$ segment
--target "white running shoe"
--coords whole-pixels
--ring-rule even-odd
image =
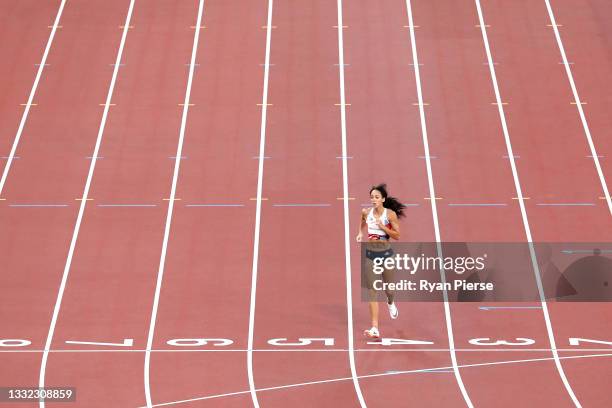
[[[397,318],[399,314],[398,308],[396,306],[394,302],[390,304],[388,302],[387,304],[388,308],[391,319],[397,319]]]
[[[378,339],[380,336],[380,334],[377,327],[372,327],[372,328],[368,330],[364,330],[364,335],[369,338],[373,338]]]

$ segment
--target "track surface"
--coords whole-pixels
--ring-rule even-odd
[[[39,386],[41,367],[45,367],[44,385],[77,387],[77,403],[55,403],[59,407],[141,407],[148,392],[154,405],[197,407],[364,406],[606,406],[607,379],[612,373],[609,325],[612,309],[604,303],[529,303],[532,309],[483,310],[468,303],[401,303],[399,321],[390,321],[381,307],[383,337],[432,341],[418,346],[367,344],[361,333],[368,323],[367,305],[360,300],[359,248],[353,239],[370,185],[384,180],[408,206],[401,224],[403,241],[446,241],[527,242],[611,242],[612,215],[605,189],[612,175],[608,79],[612,71],[609,5],[603,0],[515,1],[348,1],[343,4],[321,0],[303,2],[173,1],[68,1],[54,29],[60,1],[25,1],[0,5],[0,54],[11,56],[0,61],[0,161],[4,175],[0,190],[0,248],[3,276],[0,300],[0,360],[0,386]],[[511,342],[528,337],[533,345],[475,346],[470,340],[483,337]],[[604,341],[571,346],[569,337]],[[564,64],[552,17],[569,64]],[[189,65],[197,38],[195,66]],[[197,27],[199,6],[203,6],[201,27]],[[551,344],[561,349],[555,362]],[[350,218],[345,231],[345,201]],[[344,279],[350,261],[352,280]]]

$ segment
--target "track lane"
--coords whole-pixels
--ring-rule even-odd
[[[39,85],[36,110],[29,117],[16,155],[22,157],[14,162],[3,192],[4,200],[0,206],[0,240],[5,271],[2,296],[0,302],[0,318],[4,321],[1,338],[23,338],[32,342],[29,348],[42,350],[45,340],[78,207],[73,200],[81,193],[89,164],[86,158],[91,152],[99,122],[101,110],[99,103],[104,101],[112,71],[107,64],[113,61],[121,34],[117,27],[124,18],[125,8],[106,8],[96,11],[97,3],[74,3],[65,9],[61,22],[63,31],[53,44],[47,62],[56,69],[47,72]],[[34,358],[21,355],[23,366],[13,374],[3,370],[2,384],[12,384],[16,381],[33,386],[37,384],[40,365],[40,354]],[[21,204],[65,204],[67,207],[14,207]],[[101,80],[92,83],[90,79],[92,75]],[[33,247],[37,256],[32,256]]]
[[[247,349],[252,240],[255,218],[255,202],[249,199],[256,196],[259,136],[261,113],[261,101],[265,40],[266,4],[253,2],[247,6],[235,2],[211,1],[206,3],[197,63],[196,75],[192,87],[190,114],[187,127],[177,195],[181,199],[175,208],[158,315],[154,348],[175,349],[167,341],[176,338],[221,338],[233,341],[231,345],[224,347],[209,345],[179,348],[219,349],[219,352],[183,353],[153,353],[151,365],[151,386],[155,403],[220,394],[248,388],[245,352],[224,352],[225,349]],[[251,406],[250,396],[199,401],[196,406]]]
[[[418,109],[411,50],[407,24],[405,3],[385,1],[373,5],[362,2],[347,2],[344,9],[345,14],[346,83],[348,107],[349,182],[349,190],[356,199],[351,202],[351,239],[355,235],[360,209],[369,202],[368,192],[371,186],[382,181],[387,182],[392,195],[399,197],[409,205],[406,218],[401,221],[402,241],[435,241],[429,201],[424,198],[429,196]],[[437,406],[443,402],[459,407],[463,401],[452,373],[421,373],[417,375],[377,377],[360,379],[365,399],[369,406],[403,406],[407,399],[420,406]],[[390,321],[385,305],[381,303],[380,316],[382,337],[430,340],[439,348],[448,347],[444,310],[440,303],[399,303],[400,317],[398,321]],[[448,353],[417,353],[357,352],[357,375],[451,365]],[[408,347],[412,349],[432,346],[392,346],[368,345],[362,333],[369,323],[368,307],[361,297],[359,245],[352,243],[355,330],[356,348],[371,349]]]
[[[328,337],[334,339],[334,347],[347,348],[346,296],[343,210],[341,202],[342,189],[341,152],[341,130],[339,104],[338,62],[337,5],[322,1],[314,1],[307,4],[279,3],[274,6],[271,60],[273,64],[270,79],[266,156],[263,185],[261,225],[254,340],[254,348],[273,348],[266,341],[271,338],[286,338],[292,341],[305,337]],[[256,388],[315,380],[323,377],[350,377],[348,354],[332,356],[327,353],[309,352],[306,357],[296,353],[255,353],[253,357],[254,381]],[[261,406],[311,405],[335,406],[340,402],[350,406],[359,404],[353,382],[332,387],[329,394],[308,390],[287,394],[258,394]],[[320,344],[314,343],[309,347],[320,348]],[[293,206],[297,204],[322,206]]]
[[[50,36],[51,30],[48,26],[52,26],[59,7],[60,1],[48,2],[41,6],[39,1],[23,1],[11,3],[3,3],[0,7],[0,53],[11,58],[4,58],[0,66],[0,77],[6,79],[0,83],[0,167],[4,170],[6,159],[9,155],[25,107],[20,105],[26,103],[35,78],[47,42]],[[24,18],[28,23],[24,25]],[[12,41],[18,37],[19,41]]]
[[[197,7],[190,3],[176,4],[161,1],[136,4],[120,66],[98,160],[88,197],[92,199],[87,205],[71,266],[71,272],[62,302],[53,344],[61,349],[106,347],[68,344],[67,341],[79,341],[120,343],[131,338],[135,347],[145,347],[151,303],[155,282],[151,277],[156,269],[164,227],[168,192],[174,161],[168,158],[176,151],[182,108],[188,70],[184,66],[190,55],[194,32],[188,27],[194,24]],[[86,360],[78,353],[52,353],[47,364],[47,384],[72,384],[79,389],[79,403],[90,406],[137,406],[143,401],[141,353],[102,353]],[[110,349],[130,349],[125,346],[106,346]],[[102,392],[106,388],[113,392]]]
[[[414,2],[414,9],[417,41],[423,65],[421,69],[427,117],[431,150],[442,158],[432,161],[434,181],[438,197],[438,215],[442,239],[448,241],[497,242],[519,242],[525,240],[515,192],[504,140],[502,136],[485,53],[474,3],[456,4],[448,7],[422,2]],[[540,404],[563,406],[571,403],[564,390],[554,365],[548,362],[538,365],[511,367],[501,365],[472,370],[462,370],[462,377],[474,405],[501,404],[505,406]],[[484,312],[471,303],[453,303],[451,308],[457,348],[469,347],[471,339],[478,337],[512,340],[516,337],[533,338],[537,344],[548,345],[548,336],[541,311],[518,314],[514,311]],[[499,359],[499,353],[487,353],[485,345],[482,353],[457,352],[459,365]],[[525,385],[536,377],[558,385],[543,393]],[[517,358],[549,357],[550,353],[545,352],[517,353]],[[468,204],[496,204],[493,206],[472,206]]]
[[[564,24],[559,28],[564,49],[571,63],[570,67],[581,99],[587,103],[583,108],[594,142],[608,187],[612,176],[612,167],[610,159],[612,154],[612,141],[607,135],[611,124],[608,113],[612,105],[609,96],[609,75],[612,70],[609,54],[611,35],[606,19],[609,15],[609,3],[601,1],[592,1],[570,2],[557,0],[550,3],[558,24]],[[560,338],[579,337],[606,341],[610,340],[602,328],[607,327],[612,311],[609,303],[596,303],[578,304],[574,303],[570,305],[561,305],[553,310],[562,317],[564,324],[559,326],[557,333]],[[611,374],[612,367],[604,362],[596,362],[568,360],[564,364],[577,395],[598,406],[605,406],[606,397],[604,379]],[[602,347],[601,345],[584,343],[583,348]],[[605,236],[597,239],[610,242],[610,236]],[[590,375],[595,369],[598,375]],[[561,351],[560,355],[570,355]]]
[[[554,154],[547,157],[547,166],[537,166],[535,161],[543,159],[532,150],[529,165],[523,166],[535,189],[550,192],[554,188],[564,197],[579,197],[594,203],[594,207],[579,207],[564,209],[552,207],[541,207],[530,212],[538,217],[530,217],[535,239],[541,239],[565,241],[610,242],[612,221],[604,200],[600,199],[603,194],[600,180],[596,172],[576,105],[572,105],[553,110],[543,110],[542,117],[543,126],[548,126],[555,120],[553,115],[562,115],[564,128],[558,135],[559,143]],[[551,1],[551,5],[560,33],[580,99],[587,104],[582,106],[598,154],[606,157],[610,149],[609,137],[602,137],[607,131],[607,79],[602,78],[610,67],[604,49],[608,37],[602,20],[606,14],[603,9],[610,6],[601,2],[584,2],[568,4],[564,1]],[[575,337],[606,341],[611,341],[605,330],[612,313],[609,303],[567,303],[559,302],[550,304],[550,311],[559,345],[569,347],[568,338]],[[612,369],[609,361],[584,361],[570,360],[563,363],[569,382],[583,406],[605,406],[605,383],[601,381]],[[573,99],[569,80],[562,65],[555,71],[549,66],[562,60],[559,47],[550,27],[543,28],[539,24],[533,29],[534,35],[542,39],[519,53],[513,50],[512,58],[537,58],[548,65],[547,73],[554,72],[554,84],[558,89],[553,91],[547,90],[547,94],[554,98],[561,93]],[[531,4],[523,10],[535,20],[551,24],[546,5],[543,1]],[[609,187],[610,162],[600,157],[600,162]],[[544,83],[544,70],[534,75],[528,85],[539,81]],[[581,343],[580,350],[608,345]],[[502,10],[510,18],[519,15],[516,10]],[[545,143],[544,136],[536,138],[536,143],[541,146]],[[560,356],[574,355],[576,353],[560,352]]]
[[[525,194],[531,198],[526,202],[534,239],[540,241],[588,241],[609,239],[612,220],[603,200],[598,199],[602,194],[601,186],[591,158],[587,157],[590,153],[570,88],[552,30],[544,2],[518,2],[508,5],[490,1],[483,1],[482,6],[486,14],[487,24],[491,25],[490,40],[496,60],[500,63],[497,69],[502,94],[509,104],[505,108],[516,154],[522,157],[516,162]],[[543,204],[590,203],[594,206],[563,206],[553,207]],[[525,44],[525,47],[517,47],[512,44]]]

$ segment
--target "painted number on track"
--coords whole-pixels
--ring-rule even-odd
[[[181,347],[193,347],[209,345],[210,344],[217,347],[227,346],[233,344],[233,341],[229,339],[215,338],[187,338],[185,339],[176,339],[168,340],[167,343],[169,345]]]
[[[288,338],[277,338],[268,340],[268,344],[278,346],[303,346],[310,345],[314,342],[322,342],[326,346],[334,346],[334,338],[299,338],[297,342],[288,342]]]
[[[527,338],[516,338],[516,342],[513,341],[501,340],[492,341],[489,337],[485,338],[476,338],[469,340],[469,343],[474,345],[491,346],[498,346],[502,345],[515,346],[523,346],[535,344],[535,340]]]

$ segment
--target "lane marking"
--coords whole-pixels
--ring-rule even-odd
[[[503,203],[449,203],[448,206],[459,207],[497,207],[506,206],[509,204]]]
[[[177,184],[181,161],[183,144],[186,130],[187,119],[190,103],[191,90],[193,81],[198,44],[201,30],[200,29],[204,5],[204,0],[199,0],[197,19],[194,32],[194,36],[188,77],[184,100],[178,141],[171,187],[170,199],[168,201],[168,207],[158,271],[155,292],[152,309],[146,347],[144,366],[144,378],[145,396],[147,407],[152,407],[150,380],[150,359],[155,330],[156,321],[163,278],[172,217],[176,194]]]
[[[276,207],[329,207],[332,205],[328,203],[308,204],[301,204],[297,203],[299,204],[274,204],[271,206]]]
[[[537,206],[595,206],[595,204],[593,203],[536,203]]]
[[[247,358],[247,372],[249,387],[249,391],[254,408],[259,408],[259,403],[257,398],[253,372],[253,355],[252,351],[254,342],[254,336],[257,276],[258,272],[259,246],[262,201],[265,199],[262,196],[265,155],[266,126],[268,102],[268,87],[272,29],[275,28],[272,24],[272,18],[273,0],[268,0],[267,9],[267,20],[266,29],[266,44],[264,64],[264,72],[262,88],[262,95],[260,129],[260,142],[259,144],[258,163],[257,195],[256,199],[250,198],[256,202],[255,227],[253,245],[252,273],[251,280],[249,314],[248,345]]]
[[[53,313],[45,345],[45,352],[43,353],[39,376],[39,388],[45,388],[45,380],[46,366],[48,358],[48,351],[51,347],[56,324],[59,314],[63,296],[68,278],[76,244],[89,192],[97,160],[91,160],[89,170],[82,197],[83,199],[80,204],[79,211],[73,232],[69,249],[56,301],[54,306]],[[97,157],[100,149],[110,105],[118,73],[118,66],[115,66],[107,94],[106,103],[104,107],[95,145],[92,157]],[[122,35],[115,63],[120,64],[127,36],[128,30],[124,28]],[[131,18],[135,0],[130,0],[129,6],[126,17],[126,25],[128,25]],[[44,408],[45,404],[44,400],[39,402],[39,408]],[[59,13],[55,23],[57,24],[59,17]],[[62,0],[63,7],[65,0]]]
[[[360,386],[356,369],[354,349],[354,342],[353,313],[351,260],[350,255],[351,254],[350,243],[351,238],[350,234],[349,199],[350,195],[348,189],[348,159],[346,116],[346,107],[351,105],[346,103],[345,86],[344,48],[343,41],[344,29],[337,29],[338,49],[338,72],[339,76],[340,112],[342,152],[342,167],[343,189],[342,197],[344,197],[343,204],[344,238],[345,266],[346,297],[347,313],[347,327],[348,353],[349,362],[353,386],[361,408],[367,408]],[[337,27],[343,27],[343,7],[342,0],[337,0]]]
[[[484,348],[457,348],[453,351],[460,352],[480,353],[495,352],[550,352],[551,348],[525,348],[521,347],[507,348]],[[370,348],[366,349],[354,349],[355,352],[363,353],[394,352],[399,352],[403,353],[408,352],[418,353],[441,352],[447,353],[452,349],[446,348],[417,348],[413,349],[393,348]],[[209,353],[230,352],[245,353],[249,351],[248,349],[228,349],[230,348],[206,349],[174,348],[176,349],[151,349],[150,353]],[[106,349],[53,349],[47,351],[50,353],[145,353],[147,349]],[[265,353],[269,352],[276,353],[288,352],[292,353],[301,352],[333,352],[346,353],[350,350],[347,348],[330,348],[320,349],[316,348],[304,349],[278,348],[280,349],[253,349],[253,353]],[[557,351],[562,352],[584,353],[587,352],[611,352],[612,348],[584,348],[580,349],[572,348],[558,348]],[[45,349],[8,349],[6,350],[0,350],[0,353],[43,353]],[[124,345],[118,344],[114,346],[122,346]]]
[[[246,205],[242,204],[187,204],[186,207],[243,207]]]
[[[283,389],[294,388],[312,385],[326,384],[338,382],[350,381],[353,377],[342,377],[330,379],[306,382],[257,389],[258,392],[279,390]],[[548,356],[547,358],[539,358],[515,360],[496,361],[492,362],[467,364],[461,365],[460,368],[470,368],[477,367],[496,366],[508,364],[518,364],[553,360]],[[157,404],[154,407],[168,406],[199,401],[226,397],[246,394],[250,391],[239,391],[230,393],[218,394],[195,398],[180,400]],[[364,375],[359,376],[360,379],[383,377],[394,375],[398,375],[415,374],[427,372],[434,370],[442,370],[453,369],[453,367],[436,367],[430,368],[389,372]],[[612,357],[612,353],[606,353],[602,354],[593,354],[577,356],[570,356],[560,357],[564,359],[594,358],[607,357]]]
[[[97,204],[97,207],[155,207],[158,205],[156,204]]]
[[[487,311],[492,310],[500,310],[511,309],[509,310],[516,309],[542,309],[542,307],[540,306],[480,306],[479,309]]]
[[[6,163],[0,180],[0,194],[2,194],[15,153],[23,132],[24,127],[30,111],[31,106],[33,106],[33,100],[45,66],[47,65],[46,61],[58,28],[62,27],[58,25],[62,15],[66,0],[62,0],[61,2],[53,25],[47,27],[52,29],[45,47],[31,90],[23,113]]]
[[[437,197],[435,192],[428,140],[427,127],[425,116],[425,111],[423,105],[423,95],[421,87],[420,70],[419,64],[411,3],[411,0],[406,0],[406,7],[408,15],[410,31],[410,40],[411,44],[414,73],[419,104],[419,114],[421,126],[421,130],[427,173],[429,193],[429,200],[431,204],[431,209],[434,227],[438,257],[443,258],[442,254],[441,237],[437,212],[437,205],[436,201],[441,198]],[[463,381],[459,369],[456,354],[452,349],[449,354],[451,359],[455,379],[468,408],[474,408]],[[445,319],[450,349],[455,348],[452,321],[447,291],[444,289],[443,294]],[[442,268],[440,271],[441,282],[445,285],[446,281],[445,271]]]
[[[41,207],[67,207],[70,205],[66,204],[9,204],[9,207],[28,207],[32,208]]]
[[[582,250],[574,250],[570,249],[562,250],[559,252],[566,254],[572,254],[576,253],[576,254],[580,253],[587,254],[591,254],[591,256],[594,252],[605,253],[612,253],[612,250],[601,249],[597,248],[598,249]]]
[[[501,124],[511,167],[514,182],[520,208],[521,215],[529,248],[533,268],[541,303],[548,336],[552,351],[553,357],[557,370],[566,390],[578,408],[581,404],[578,402],[562,368],[556,348],[554,335],[541,280],[538,262],[536,256],[524,202],[521,198],[523,197],[522,188],[519,179],[508,129],[504,109],[501,103],[501,96],[496,75],[495,68],[492,63],[493,59],[489,44],[486,28],[481,27],[481,32],[489,66],[490,75],[496,99],[498,103],[498,111]],[[477,10],[480,24],[484,26],[484,21],[483,12],[481,7],[480,0],[475,0]]]
[[[612,215],[612,201],[604,175],[586,118],[578,92],[568,60],[565,51],[558,28],[562,25],[557,25],[553,11],[549,0],[545,0],[546,6],[557,43],[564,65],[567,77],[571,87],[574,98],[574,103],[576,106],[582,123],[585,136],[587,140],[597,173],[600,181],[601,187],[604,193],[610,214]]]

